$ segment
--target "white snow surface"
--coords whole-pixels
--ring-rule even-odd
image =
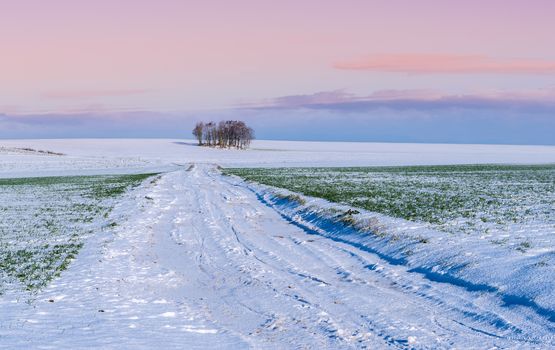
[[[454,348],[533,348],[555,346],[552,323],[533,313],[506,306],[492,293],[473,292],[452,284],[432,281],[402,265],[392,264],[375,254],[352,245],[311,234],[287,221],[274,209],[261,203],[257,195],[239,180],[224,178],[213,165],[197,165],[189,169],[169,172],[154,183],[148,181],[132,191],[117,205],[109,219],[118,223],[116,227],[92,237],[74,263],[56,280],[27,304],[24,294],[10,293],[0,298],[0,347],[12,349],[25,348],[164,348],[168,349],[219,348]]]
[[[216,166],[352,166],[429,164],[526,163],[555,163],[555,146],[435,145],[256,141],[250,151],[220,150],[194,146],[192,141],[168,140],[5,140],[0,142],[0,177],[9,177],[165,171],[155,183],[149,180],[123,196],[105,223],[116,222],[116,227],[104,226],[88,239],[78,257],[62,275],[43,290],[33,295],[12,290],[0,297],[0,348],[13,349],[42,348],[106,348],[161,348],[170,349],[221,348],[439,348],[555,348],[555,325],[546,315],[523,303],[512,305],[496,293],[429,278],[409,264],[398,263],[381,254],[379,249],[366,249],[358,242],[340,241],[325,233],[315,234],[305,227],[306,221],[265,203],[263,189],[220,174]],[[18,148],[28,148],[65,154],[53,155],[13,151]]]
[[[468,145],[373,143],[268,141],[260,140],[254,141],[251,149],[247,151],[199,147],[191,140],[149,139],[49,139],[45,140],[0,140],[0,177],[129,173],[172,169],[178,164],[193,163],[218,164],[224,167],[278,167],[301,166],[349,166],[471,164],[498,163],[523,164],[555,163],[555,146]],[[62,156],[50,156],[42,154],[23,154],[13,149],[27,148],[66,154]]]

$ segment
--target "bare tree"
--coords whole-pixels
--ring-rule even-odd
[[[204,122],[198,122],[192,132],[192,133],[195,137],[197,140],[199,145],[202,145],[203,143],[203,142]]]
[[[233,147],[240,149],[244,149],[249,147],[251,142],[254,137],[254,133],[253,129],[249,127],[242,121],[236,121],[228,120],[226,121],[222,121],[217,124],[213,122],[203,123],[197,123],[193,130],[193,134],[199,142],[199,145],[204,145],[212,147],[229,148]]]
[[[205,138],[205,142],[207,146],[215,146],[216,144],[216,126],[214,122],[210,122],[206,124],[205,125],[205,129],[206,129],[204,137]]]

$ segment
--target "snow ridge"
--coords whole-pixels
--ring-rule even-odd
[[[425,225],[382,215],[316,198],[305,196],[283,189],[251,182],[246,183],[233,175],[228,182],[243,186],[255,193],[260,202],[276,210],[284,219],[303,230],[308,234],[324,237],[376,255],[391,265],[404,266],[409,273],[421,274],[426,280],[459,287],[467,291],[482,294],[490,294],[496,299],[495,303],[505,308],[526,314],[532,322],[537,322],[551,331],[555,329],[555,279],[552,272],[547,266],[553,266],[555,262],[555,255],[552,250],[542,251],[536,254],[523,254],[519,252],[504,250],[497,246],[489,245],[479,238],[457,237],[433,230]],[[510,323],[500,319],[491,321],[500,328],[511,328]]]

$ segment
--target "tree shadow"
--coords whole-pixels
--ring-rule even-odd
[[[174,141],[176,142],[171,142],[174,144],[188,146],[199,146],[198,143],[194,142],[182,142]]]

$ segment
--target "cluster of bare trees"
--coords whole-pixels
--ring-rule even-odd
[[[230,120],[217,123],[212,122],[206,123],[200,122],[196,124],[192,132],[200,145],[225,148],[235,148],[244,149],[249,147],[250,143],[254,137],[254,133],[253,129],[249,127],[242,121],[237,121]]]

